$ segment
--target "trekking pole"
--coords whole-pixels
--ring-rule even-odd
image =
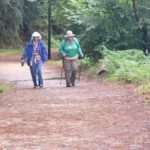
[[[62,65],[61,72],[60,85],[61,85],[62,80],[63,76],[64,64],[64,57],[62,60]]]
[[[79,69],[79,83],[80,81],[81,74],[82,68],[82,58],[81,61]]]

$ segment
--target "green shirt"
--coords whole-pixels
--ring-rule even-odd
[[[59,50],[60,55],[64,55],[65,53],[66,57],[73,57],[79,55],[82,57],[83,57],[83,55],[82,51],[80,47],[79,41],[75,38],[72,39],[74,40],[69,41],[65,39],[61,42]]]

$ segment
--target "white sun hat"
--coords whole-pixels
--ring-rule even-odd
[[[40,40],[41,38],[41,34],[38,32],[33,32],[32,34],[32,38],[35,37],[39,37]]]
[[[66,33],[65,37],[64,35],[65,39],[67,37],[74,37],[76,35],[74,34],[73,33],[71,30],[68,30]]]

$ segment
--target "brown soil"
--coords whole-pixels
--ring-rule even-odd
[[[76,87],[66,88],[65,85],[65,81],[63,80],[60,86],[60,80],[56,80],[60,75],[60,71],[50,63],[46,63],[43,68],[44,88],[32,89],[32,84],[28,67],[27,66],[21,67],[19,63],[21,56],[15,56],[11,57],[0,57],[0,79],[10,83],[14,85],[14,88],[8,92],[0,94],[0,150],[150,150],[150,108],[141,98],[138,94],[135,87],[132,85],[121,86],[106,82],[102,80],[93,79],[89,79],[82,75],[80,83],[77,79]]]

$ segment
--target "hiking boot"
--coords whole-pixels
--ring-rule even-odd
[[[66,87],[71,87],[70,83],[68,83],[67,82]]]
[[[72,82],[72,86],[75,86],[75,82]]]
[[[43,88],[43,85],[39,85],[40,88]]]
[[[34,85],[33,88],[34,89],[36,89],[38,87]]]

